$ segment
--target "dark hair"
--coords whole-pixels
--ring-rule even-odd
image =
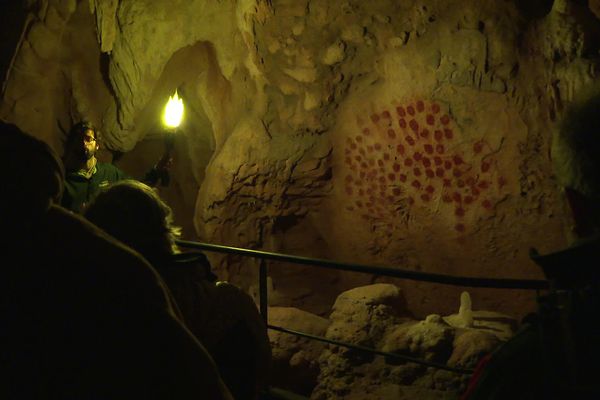
[[[31,219],[45,211],[51,202],[58,203],[62,194],[65,171],[62,162],[54,150],[46,143],[24,132],[14,124],[0,121],[0,182],[2,182],[3,193],[0,197],[0,210],[2,214],[2,222],[10,225],[27,218]]]
[[[86,131],[90,130],[94,133],[94,138],[97,142],[101,140],[100,133],[96,127],[90,122],[86,120],[83,120],[73,125],[69,131],[67,135],[67,144],[69,144],[76,140],[80,138],[84,135]]]
[[[105,189],[99,192],[84,211],[84,215],[87,219],[118,239],[135,249],[152,262],[178,252],[175,241],[180,235],[180,228],[173,225],[173,217],[171,208],[162,200],[154,189],[144,183],[133,180],[123,180],[112,184]]]

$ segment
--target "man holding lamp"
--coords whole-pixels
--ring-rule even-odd
[[[101,138],[98,130],[89,121],[81,121],[72,127],[67,136],[63,160],[66,170],[65,189],[61,204],[65,208],[77,213],[81,213],[85,207],[98,191],[112,183],[125,179],[133,179],[113,164],[98,161],[96,154],[100,147]],[[158,163],[154,165],[152,169],[146,173],[142,181],[150,186],[155,186],[160,183],[163,187],[169,184],[169,171],[172,161],[171,151],[173,147],[174,133],[168,132],[166,138],[166,146],[165,151]],[[174,130],[179,126],[183,113],[183,104],[176,91],[167,104],[163,120],[168,129]]]

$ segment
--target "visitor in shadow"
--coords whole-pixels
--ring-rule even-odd
[[[542,268],[551,289],[538,299],[538,311],[525,318],[522,328],[515,336],[493,354],[481,360],[462,399],[466,400],[525,399],[583,399],[600,398],[600,387],[597,381],[597,364],[600,359],[600,163],[600,86],[596,86],[574,103],[567,112],[558,132],[553,138],[551,153],[555,175],[564,189],[566,200],[572,212],[574,241],[567,249],[542,256],[533,248],[530,258]]]
[[[106,399],[129,398],[160,399],[231,399],[231,395],[220,378],[214,362],[200,343],[177,317],[164,282],[150,265],[137,253],[108,235],[81,217],[58,206],[63,189],[64,169],[61,160],[44,142],[24,133],[16,125],[0,122],[0,181],[2,185],[0,229],[5,233],[0,245],[1,268],[0,289],[0,364],[3,370],[0,382],[0,399]]]
[[[252,298],[234,285],[216,281],[216,277],[212,272],[207,258],[200,252],[181,252],[175,242],[181,230],[173,224],[172,210],[152,188],[138,181],[126,180],[118,182],[99,192],[86,209],[84,216],[107,232],[138,251],[152,264],[163,278],[174,296],[188,327],[206,347],[214,359],[225,382],[237,400],[257,398],[265,387],[271,358],[271,349],[265,325]]]
[[[82,121],[73,125],[67,134],[63,161],[66,168],[65,189],[62,199],[62,206],[77,213],[82,213],[85,206],[96,194],[102,188],[120,180],[134,179],[112,163],[98,161],[96,155],[101,146],[101,133],[90,121]],[[169,171],[172,161],[170,150],[165,152],[160,160],[145,174],[143,181],[151,186],[161,185],[166,186],[169,182]]]

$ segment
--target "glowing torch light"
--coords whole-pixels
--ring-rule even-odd
[[[176,129],[180,125],[183,115],[184,111],[184,107],[182,99],[178,97],[177,89],[172,97],[171,95],[165,107],[163,117],[163,122],[167,128]]]
[[[178,95],[177,91],[176,89],[174,95],[169,97],[169,99],[165,107],[163,115],[163,122],[166,128],[165,145],[166,147],[163,159],[170,159],[170,154],[174,145],[175,134],[180,124],[183,117],[184,109],[183,101]]]

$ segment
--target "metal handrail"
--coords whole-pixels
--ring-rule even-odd
[[[335,345],[346,347],[351,349],[397,359],[404,361],[415,363],[427,366],[463,374],[472,374],[474,370],[453,367],[443,364],[424,360],[415,358],[397,353],[386,352],[345,342],[325,338],[303,332],[288,329],[268,324],[267,327],[270,329],[302,337]]]
[[[209,251],[246,256],[260,259],[259,282],[260,311],[267,328],[294,335],[349,348],[359,351],[394,358],[427,366],[463,374],[471,374],[473,370],[452,367],[442,364],[415,358],[395,353],[389,353],[366,347],[329,339],[323,337],[271,325],[268,322],[267,267],[264,260],[274,260],[321,267],[330,269],[360,272],[413,280],[460,286],[512,289],[526,289],[533,290],[548,289],[547,282],[538,280],[481,278],[465,277],[402,270],[386,267],[341,262],[255,250],[183,240],[176,240],[177,245],[186,248],[194,248]]]
[[[177,244],[183,247],[194,248],[210,251],[247,256],[255,258],[274,260],[321,267],[329,269],[350,271],[381,275],[405,279],[451,285],[457,286],[508,289],[545,290],[549,288],[548,283],[542,280],[518,279],[488,278],[466,277],[428,273],[385,267],[333,261],[328,260],[255,250],[183,240],[178,240]]]

